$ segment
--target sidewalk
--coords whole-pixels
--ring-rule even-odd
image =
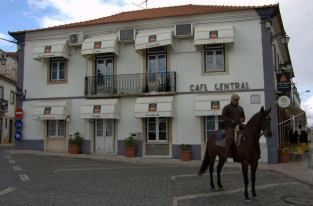
[[[160,158],[143,157],[127,158],[123,156],[96,154],[76,154],[62,153],[50,152],[27,150],[9,150],[8,153],[15,154],[28,154],[46,156],[53,156],[75,158],[80,158],[113,161],[126,163],[143,164],[162,164],[181,165],[197,167],[200,167],[201,161],[197,160],[189,161],[182,161],[178,159]],[[310,155],[309,153],[306,158],[305,156],[302,161],[296,161],[288,163],[273,164],[259,163],[259,169],[269,170],[275,172],[279,173],[298,180],[299,181],[309,184],[313,186],[313,154],[312,151]],[[237,163],[225,163],[225,168],[241,168],[241,165]]]

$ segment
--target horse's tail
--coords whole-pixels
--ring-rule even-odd
[[[203,159],[201,167],[198,173],[199,177],[200,176],[205,173],[205,172],[207,169],[209,165],[210,160],[209,155],[208,147],[207,145],[206,150],[204,155],[204,159]]]

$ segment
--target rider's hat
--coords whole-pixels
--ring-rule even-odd
[[[240,98],[238,94],[234,94],[231,96],[231,100],[239,100]]]

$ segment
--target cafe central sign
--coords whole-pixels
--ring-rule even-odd
[[[219,91],[240,91],[249,90],[250,88],[248,82],[232,82],[228,83],[215,83],[214,85],[214,89],[212,90]],[[192,84],[189,86],[189,90],[192,92],[202,92],[209,91],[209,87],[208,84]]]

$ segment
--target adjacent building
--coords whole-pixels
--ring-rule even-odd
[[[17,54],[13,52],[7,52],[0,50],[0,144],[9,144],[14,142],[14,125],[15,115],[16,93],[16,84],[17,62]]]
[[[98,153],[118,155],[124,155],[124,139],[132,134],[137,139],[137,156],[149,156],[179,158],[179,144],[191,144],[193,159],[201,159],[205,150],[206,139],[211,132],[219,129],[222,107],[229,103],[231,95],[235,92],[241,96],[240,103],[245,110],[247,121],[263,106],[272,108],[272,122],[273,138],[269,139],[267,145],[262,145],[262,160],[271,163],[276,163],[278,158],[279,135],[278,128],[278,108],[276,101],[280,94],[277,89],[276,73],[288,72],[289,77],[294,76],[284,29],[278,5],[255,7],[235,6],[185,5],[119,13],[115,15],[93,20],[40,29],[14,32],[10,33],[20,44],[19,57],[18,87],[27,94],[24,100],[18,102],[18,107],[23,108],[24,114],[23,139],[16,144],[21,148],[34,149],[49,151],[67,151],[69,137],[78,130],[84,138],[83,151],[87,153]]]

